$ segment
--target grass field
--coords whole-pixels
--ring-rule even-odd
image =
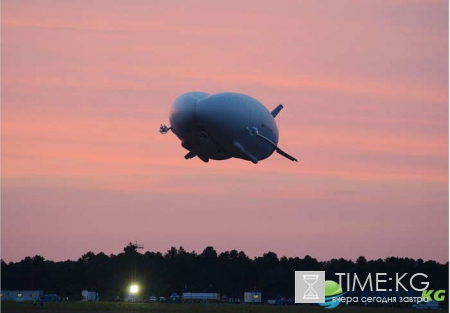
[[[46,313],[65,312],[69,313],[98,312],[116,312],[120,313],[133,312],[176,313],[254,313],[287,313],[300,312],[325,313],[329,311],[316,305],[308,306],[294,306],[240,305],[214,304],[161,304],[139,303],[123,303],[101,302],[96,303],[76,302],[50,303],[46,303],[44,307],[35,307],[30,303],[6,302],[1,302],[1,312],[8,313]],[[374,308],[352,307],[339,306],[331,311],[332,312],[350,312],[355,313],[359,312],[376,313],[417,312],[411,309],[389,308]],[[448,310],[441,310],[438,312],[448,312]]]

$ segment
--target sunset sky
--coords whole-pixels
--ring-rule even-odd
[[[443,0],[299,1],[232,0],[228,1],[55,1],[1,1],[2,162],[1,257],[8,262],[39,254],[51,260],[77,259],[88,251],[119,254],[128,242],[137,240],[147,250],[164,252],[173,246],[201,252],[209,244],[219,252],[233,249],[242,250],[252,257],[271,251],[289,257],[310,255],[320,260],[364,257],[374,259],[396,256],[448,262],[448,2]],[[162,136],[158,131],[160,123],[168,124],[170,105],[182,93],[195,90],[210,93],[233,91],[251,95],[272,110],[280,102],[286,107],[277,118],[281,147],[300,161],[296,164],[276,154],[256,165],[244,160],[210,161],[184,160],[186,152],[172,133]]]

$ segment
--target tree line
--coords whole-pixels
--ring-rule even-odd
[[[235,298],[242,298],[245,291],[259,290],[265,299],[275,299],[279,297],[294,298],[295,284],[294,286],[294,271],[326,271],[327,279],[336,280],[335,273],[355,273],[360,277],[365,277],[370,273],[388,273],[395,277],[395,273],[426,273],[431,289],[448,289],[448,262],[444,264],[433,261],[425,261],[418,259],[390,257],[385,259],[369,260],[362,256],[355,261],[343,259],[333,259],[329,261],[320,261],[308,255],[303,258],[279,257],[274,252],[268,252],[259,257],[251,258],[242,251],[232,250],[218,254],[213,247],[206,247],[200,254],[173,247],[165,253],[151,252],[139,253],[134,245],[130,243],[121,254],[107,256],[102,252],[97,254],[90,252],[83,255],[76,261],[70,260],[58,262],[46,260],[41,256],[27,257],[20,261],[7,263],[1,260],[1,276],[2,290],[42,290],[46,293],[53,293],[75,300],[81,298],[81,290],[97,291],[102,299],[106,300],[114,296],[125,296],[131,283],[137,283],[140,287],[140,295],[146,299],[149,295],[168,296],[173,293],[192,292],[215,292]]]

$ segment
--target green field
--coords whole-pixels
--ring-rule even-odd
[[[1,302],[1,312],[8,313],[29,313],[34,312],[39,313],[72,312],[76,313],[89,312],[140,312],[183,313],[251,313],[255,312],[267,313],[316,312],[320,312],[324,313],[329,311],[316,305],[310,306],[288,306],[248,305],[216,304],[161,304],[139,303],[122,303],[100,302],[96,303],[76,302],[50,303],[46,303],[44,307],[34,307],[31,303]],[[417,312],[411,309],[389,308],[373,308],[351,307],[340,306],[330,312],[354,312],[355,313],[363,311],[368,313]],[[448,312],[448,310],[442,310],[438,312]]]

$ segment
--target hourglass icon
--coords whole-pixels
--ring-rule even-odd
[[[309,287],[305,292],[302,298],[306,300],[319,299],[318,293],[313,289],[313,285],[317,283],[319,275],[307,274],[309,275],[303,275],[303,279],[304,281]]]

